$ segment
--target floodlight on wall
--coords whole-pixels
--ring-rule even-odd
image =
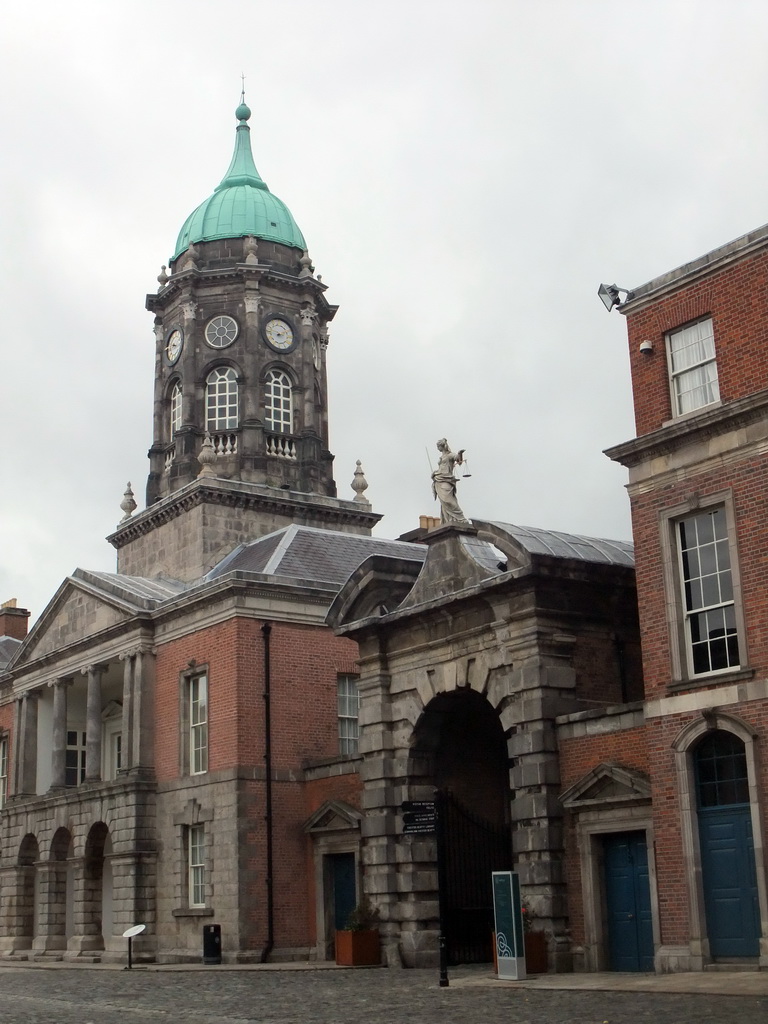
[[[598,295],[609,313],[614,306],[620,305],[620,293],[623,292],[626,298],[630,298],[630,293],[627,289],[614,285],[600,284],[598,291]]]

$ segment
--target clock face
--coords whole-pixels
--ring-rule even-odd
[[[169,364],[174,364],[180,356],[183,345],[183,334],[180,328],[173,328],[169,334],[166,341],[166,353]]]
[[[278,351],[284,352],[290,349],[293,345],[294,337],[293,330],[287,322],[278,318],[271,318],[265,323],[264,332],[267,341],[271,347]]]
[[[214,348],[223,348],[233,343],[237,337],[238,333],[238,324],[231,316],[225,315],[220,315],[211,319],[206,326],[205,331],[205,339],[208,345]]]

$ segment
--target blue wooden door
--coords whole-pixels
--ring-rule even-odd
[[[722,730],[712,730],[699,742],[694,752],[702,874],[707,932],[712,957],[757,957],[759,950],[760,928],[745,746],[740,737]]]
[[[712,957],[756,957],[759,952],[759,939],[760,929],[751,818],[749,805],[735,805],[699,807],[699,828],[707,931]]]
[[[336,930],[345,929],[349,915],[356,905],[356,889],[355,856],[353,852],[331,855],[333,890],[334,918],[334,926]]]
[[[610,833],[604,837],[604,872],[608,934],[609,966],[612,971],[652,971],[654,954],[647,852],[645,832]]]

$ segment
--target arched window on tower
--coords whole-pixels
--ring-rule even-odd
[[[222,431],[237,429],[238,424],[238,388],[236,372],[230,367],[217,367],[209,373],[206,383],[206,429],[212,434]]]
[[[170,440],[174,439],[176,433],[180,428],[182,420],[182,391],[180,382],[177,380],[172,389],[170,399]]]
[[[293,433],[292,389],[290,378],[285,372],[273,369],[267,375],[265,383],[265,424],[267,429],[276,433]]]

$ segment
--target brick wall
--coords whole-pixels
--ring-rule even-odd
[[[637,434],[642,435],[659,428],[672,416],[665,347],[665,333],[700,317],[712,315],[721,399],[726,402],[751,394],[768,387],[768,361],[764,357],[763,346],[754,342],[768,337],[768,251],[763,250],[745,258],[715,274],[627,316],[631,368]],[[639,347],[643,340],[650,340],[655,348],[651,355],[640,354]]]
[[[167,781],[179,775],[180,675],[189,670],[190,662],[208,667],[209,693],[209,771],[245,766],[263,766],[264,704],[264,640],[261,621],[237,617],[158,646],[156,669],[157,773],[159,781]],[[356,672],[357,645],[352,641],[334,636],[328,628],[275,622],[270,639],[272,747],[273,769],[298,771],[304,761],[335,756],[338,752],[336,681],[338,673]]]
[[[26,637],[28,630],[28,621],[31,613],[26,609],[15,607],[13,604],[8,606],[0,606],[0,637],[7,636],[17,640],[22,640]]]
[[[601,762],[613,763],[650,774],[651,766],[647,732],[644,726],[610,733],[601,733],[559,741],[562,790],[566,789],[577,782]],[[564,818],[565,832],[565,871],[567,883],[569,926],[573,943],[580,946],[585,941],[583,897],[581,867],[576,828],[576,816],[567,811]]]
[[[157,775],[167,795],[179,788],[178,805],[183,806],[191,795],[190,784],[200,790],[200,802],[209,801],[217,779],[238,776],[236,806],[216,804],[215,835],[231,835],[237,858],[235,874],[221,873],[222,882],[239,890],[237,940],[240,951],[260,951],[267,940],[267,852],[266,785],[264,779],[264,637],[261,620],[236,617],[158,646],[156,667]],[[303,785],[303,763],[338,756],[337,674],[356,672],[357,644],[334,636],[328,628],[273,622],[270,637],[273,792],[273,878],[275,950],[307,950],[315,941],[315,902],[311,839],[302,831],[305,820],[326,799],[342,799],[359,807],[360,784],[357,774],[337,774]],[[209,770],[206,776],[180,778],[180,677],[194,663],[209,670]],[[216,888],[213,900],[215,914],[235,896]]]
[[[667,486],[662,489],[641,493],[632,499],[632,516],[636,550],[636,573],[638,600],[642,625],[642,639],[646,697],[660,695],[671,681],[671,643],[678,641],[669,634],[663,579],[663,557],[660,545],[661,513],[689,499],[695,491],[703,508],[707,505],[707,496],[730,488],[732,492],[737,534],[738,561],[747,637],[747,658],[758,675],[768,673],[768,592],[766,573],[765,495],[768,491],[768,462],[763,455],[755,455]],[[717,677],[710,677],[710,683],[717,684]]]

